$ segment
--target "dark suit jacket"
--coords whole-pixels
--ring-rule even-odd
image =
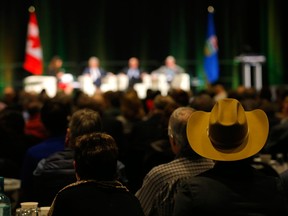
[[[106,76],[106,72],[103,68],[99,68],[99,69],[101,76],[99,77],[94,81],[93,82],[96,87],[100,87],[102,83],[102,78]],[[87,74],[91,75],[91,71],[90,73],[91,68],[87,67],[83,70],[83,74],[82,72],[83,75]]]
[[[87,182],[79,183],[70,185],[63,190],[59,192],[50,210],[54,213],[49,215],[54,216],[61,216],[65,215],[76,216],[84,215],[113,216],[123,215],[144,216],[144,214],[139,201],[135,196],[124,188],[120,186],[113,186],[110,182],[110,185],[102,185],[95,182]]]
[[[190,179],[180,187],[176,199],[174,211],[175,216],[179,215],[183,216],[188,215],[223,215],[236,216],[261,215],[266,216],[283,215],[288,215],[287,208],[287,202],[286,198],[283,194],[284,190],[279,178],[263,174],[262,172],[255,169],[248,164],[242,162],[230,162],[216,163],[213,168],[195,177]]]
[[[285,194],[287,197],[288,200],[288,170],[287,170],[285,171],[280,174],[280,178],[281,178],[285,191]]]
[[[138,70],[139,74],[139,77],[134,77],[130,78],[129,76],[129,88],[133,87],[134,85],[134,84],[142,82],[141,74],[144,72],[143,70],[139,68]],[[124,67],[126,68],[123,68],[121,72],[126,74],[127,75],[128,75],[129,67]]]

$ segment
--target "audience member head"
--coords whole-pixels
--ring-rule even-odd
[[[96,132],[101,132],[102,130],[102,122],[99,113],[91,109],[85,108],[77,110],[73,113],[70,119],[69,126],[66,137],[66,145],[69,145],[70,149],[75,147],[76,138],[82,135],[91,133]]]
[[[269,125],[267,116],[263,110],[258,109],[251,111],[245,111],[239,101],[235,99],[228,98],[219,100],[214,106],[211,112],[195,111],[197,112],[192,113],[188,121],[187,130],[187,134],[189,142],[193,150],[200,155],[209,159],[220,161],[235,161],[249,158],[259,152],[265,144],[268,135]]]
[[[103,113],[103,103],[100,103],[100,101],[93,97],[91,97],[84,93],[80,93],[82,94],[78,94],[77,98],[74,98],[74,105],[73,109],[74,111],[85,108],[88,108],[98,112],[100,115],[101,117]]]
[[[255,99],[249,98],[245,98],[247,99],[243,99],[240,101],[244,109],[244,110],[249,111],[253,110],[259,107],[259,101],[258,101]]]
[[[280,109],[281,109],[282,103],[282,102],[286,96],[287,94],[288,96],[288,91],[286,86],[284,86],[280,85],[276,87],[275,92],[275,100],[279,108]]]
[[[230,89],[226,92],[228,93],[227,96],[229,98],[233,98],[239,101],[242,101],[243,99],[243,92],[240,91],[242,90],[238,91],[238,89]]]
[[[257,99],[258,95],[258,94],[257,90],[253,87],[249,87],[251,88],[245,88],[245,90],[243,94],[243,99],[255,99],[253,100]]]
[[[103,133],[93,133],[87,134],[81,136],[76,139],[75,154],[75,164],[74,164],[77,177],[78,180],[87,180],[110,181],[115,180],[116,176],[116,169],[117,165],[118,151],[117,146],[113,137],[107,134]]]
[[[195,96],[191,101],[189,105],[191,107],[199,111],[201,111],[210,112],[213,107],[215,103],[215,100],[207,93],[202,93],[200,94]]]
[[[16,91],[13,87],[9,86],[8,86],[4,88],[3,93],[3,101],[5,105],[5,107],[7,106],[12,108],[16,108],[14,107],[17,106],[18,100],[18,96]]]
[[[158,94],[160,95],[155,96],[154,101],[153,99],[153,104],[154,110],[159,110],[157,111],[161,110],[161,111],[165,110],[166,107],[176,102],[174,100],[171,96],[167,95],[169,96],[165,96]]]
[[[236,89],[236,91],[239,95],[243,95],[245,93],[246,89],[247,88],[243,85],[239,85]]]
[[[270,101],[272,101],[272,92],[269,86],[263,86],[260,91],[259,94],[260,99]]]
[[[35,101],[31,101],[27,104],[27,108],[26,108],[28,113],[30,117],[32,117],[37,114],[39,114],[43,105],[44,104],[39,101],[39,100],[37,101],[36,99]]]
[[[285,116],[286,117],[288,113],[288,95],[286,95],[283,99],[281,105],[280,113],[281,111]]]
[[[189,92],[179,88],[180,89],[171,89],[168,93],[175,101],[176,102],[181,106],[187,106],[189,103],[190,96]]]
[[[131,89],[126,92],[125,92],[121,98],[120,105],[121,114],[127,119],[130,120],[140,120],[144,117],[145,113],[144,106],[141,100],[138,96],[136,91]]]
[[[214,98],[215,101],[217,101],[221,99],[227,98],[227,94],[228,94],[226,89],[224,85],[225,84],[219,83],[217,83],[212,86],[212,87],[214,94],[213,98]]]
[[[175,109],[171,115],[169,121],[168,134],[172,150],[176,156],[177,157],[191,157],[196,158],[201,157],[193,151],[190,146],[187,137],[186,130],[187,122],[192,113],[196,110],[190,107],[180,107],[176,109]]]
[[[20,99],[20,103],[22,107],[22,110],[25,111],[29,109],[29,106],[31,106],[31,104],[35,104],[33,106],[37,103],[42,103],[39,97],[39,94],[34,92],[29,92],[23,91],[20,98],[18,99]]]
[[[24,132],[25,122],[22,114],[20,111],[8,108],[4,108],[6,109],[0,111],[0,128],[7,136],[13,134],[18,135],[22,135]],[[6,143],[7,145],[10,143]]]
[[[71,112],[71,104],[67,101],[61,99],[65,99],[60,97],[61,98],[54,97],[54,98],[47,100],[43,105],[40,112],[41,120],[49,133],[50,136],[64,135],[66,132],[68,125],[68,117],[70,116]]]
[[[266,114],[269,119],[269,121],[273,119],[270,118],[276,119],[274,120],[277,120],[276,113],[277,110],[276,109],[275,104],[274,106],[273,102],[266,100],[264,100],[259,106],[258,108],[263,110]]]
[[[121,93],[117,91],[116,92],[111,90],[107,91],[103,93],[103,97],[105,102],[105,106],[107,109],[112,108],[118,108],[116,109],[120,108],[120,99]]]
[[[50,97],[47,93],[46,89],[42,89],[40,93],[39,92],[38,97],[41,102],[45,102],[46,100],[50,99]]]

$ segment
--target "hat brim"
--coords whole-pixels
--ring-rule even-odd
[[[224,161],[232,161],[244,159],[256,154],[263,148],[266,142],[268,134],[269,127],[269,123],[266,115],[264,111],[257,109],[258,110],[248,111],[245,112],[247,120],[249,131],[249,135],[245,143],[234,149],[230,150],[221,150],[214,147],[209,138],[207,132],[209,125],[210,112],[197,111],[191,114],[190,118],[189,118],[186,130],[189,143],[192,149],[197,153],[202,156],[213,160]]]

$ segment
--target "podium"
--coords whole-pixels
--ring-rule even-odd
[[[266,60],[265,56],[259,55],[240,55],[235,58],[235,61],[238,62],[242,63],[242,75],[243,83],[244,87],[249,88],[253,86],[254,86],[256,90],[261,90],[262,86],[262,65]],[[254,82],[252,82],[253,78],[254,78]]]

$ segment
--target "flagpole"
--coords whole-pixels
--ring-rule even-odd
[[[42,75],[43,71],[43,57],[41,43],[40,39],[38,23],[37,18],[35,12],[35,7],[31,5],[28,9],[29,15],[28,26],[26,40],[25,58],[24,60],[23,67],[26,71],[31,73],[34,75]]]
[[[205,44],[204,49],[204,69],[206,73],[206,78],[207,83],[206,83],[208,87],[212,84],[218,81],[219,75],[218,53],[218,42],[215,30],[214,23],[214,13],[215,11],[213,6],[208,6],[207,11],[208,9],[208,15],[207,32]]]
[[[210,5],[207,7],[208,14],[209,13],[214,13],[214,7]],[[209,82],[207,76],[206,78],[206,83],[207,89],[211,90],[210,89],[211,87],[211,83]],[[204,75],[208,76],[206,74]]]
[[[209,5],[207,9],[208,13],[212,13],[213,14],[215,10],[214,11],[214,7],[210,5],[210,7]],[[211,84],[209,81],[208,84],[207,84],[209,88],[211,88]]]

